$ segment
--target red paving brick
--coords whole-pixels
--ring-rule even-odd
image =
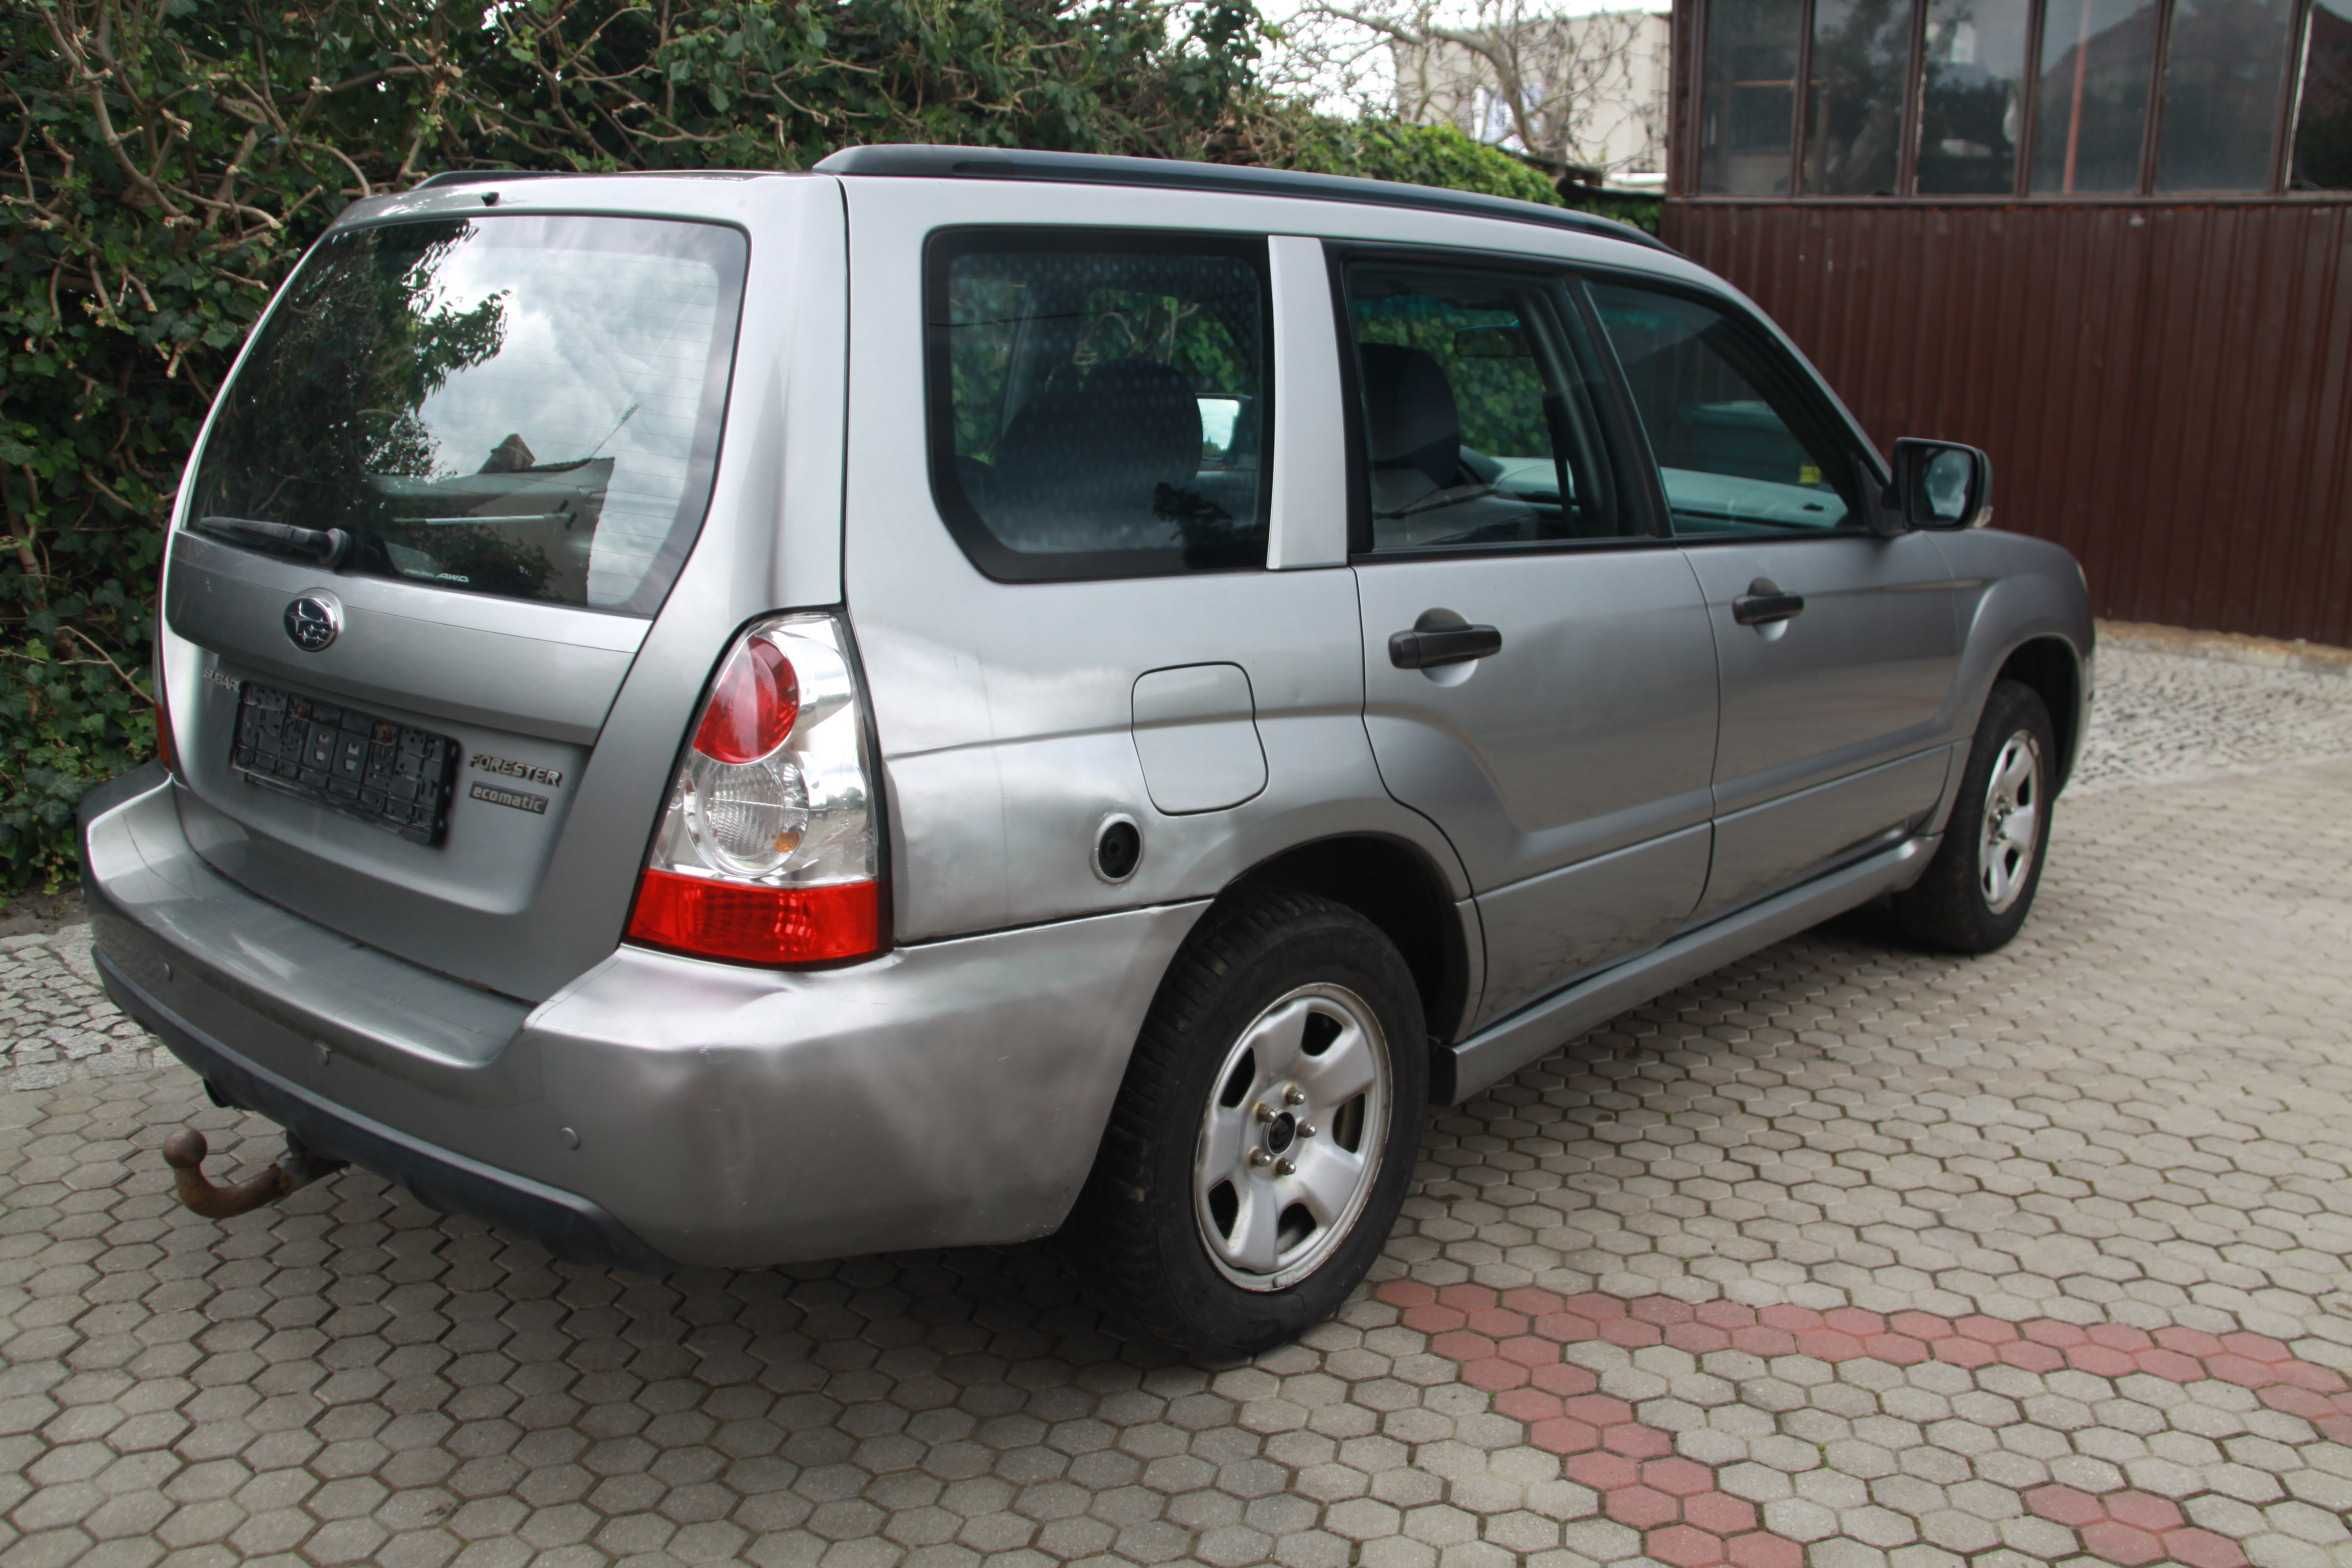
[[[2236,1542],[2205,1529],[2191,1527],[2169,1532],[2162,1538],[2163,1549],[2173,1559],[2189,1568],[2248,1568],[2248,1558]]]
[[[2100,1500],[2110,1518],[2158,1534],[2183,1525],[2185,1521],[2179,1507],[2170,1499],[2134,1490],[2123,1490],[2104,1495]]]
[[[1598,1388],[1598,1377],[1588,1369],[1580,1366],[1565,1364],[1533,1368],[1531,1380],[1535,1388],[1567,1398],[1587,1394]]]
[[[1727,1541],[1729,1561],[1738,1568],[1804,1568],[1804,1550],[1801,1545],[1787,1538],[1764,1532],[1756,1532],[1732,1538]]]
[[[1644,1549],[1650,1557],[1678,1568],[1708,1568],[1727,1561],[1726,1545],[1718,1536],[1683,1523],[1649,1531],[1645,1538]]]
[[[1509,1389],[1498,1396],[1493,1404],[1497,1412],[1531,1426],[1561,1416],[1561,1400],[1559,1396],[1533,1387]]]
[[[1760,1520],[1754,1505],[1745,1499],[1717,1490],[1709,1490],[1683,1499],[1683,1515],[1686,1520],[1700,1527],[1728,1537],[1756,1529]]]
[[[1679,1507],[1676,1500],[1652,1488],[1639,1484],[1610,1490],[1603,1495],[1603,1510],[1610,1518],[1637,1529],[1646,1529],[1664,1524],[1679,1517]]]
[[[1549,1452],[1564,1455],[1582,1454],[1599,1448],[1601,1433],[1587,1423],[1563,1417],[1555,1417],[1536,1422],[1529,1430],[1529,1440],[1532,1445]]]
[[[1714,1478],[1710,1468],[1686,1459],[1676,1458],[1658,1458],[1641,1466],[1641,1478],[1644,1483],[1670,1495],[1687,1498],[1712,1488]]]
[[[1622,1456],[1600,1451],[1578,1453],[1568,1460],[1564,1472],[1570,1479],[1595,1490],[1607,1493],[1633,1486],[1638,1481],[1638,1468],[1635,1462]]]
[[[1612,1452],[1636,1459],[1654,1459],[1672,1453],[1672,1436],[1659,1429],[1635,1422],[1626,1422],[1608,1428],[1602,1435],[1602,1445]]]
[[[2086,1344],[2071,1349],[2067,1355],[2068,1364],[2077,1370],[2112,1379],[2124,1377],[2138,1370],[2134,1358],[2126,1352],[2095,1344]]]
[[[2103,1520],[2083,1527],[2078,1533],[2086,1551],[2122,1568],[2137,1568],[2141,1565],[2156,1562],[2164,1556],[2163,1545],[2156,1536],[2132,1526],[2111,1520]]]
[[[1530,1383],[1530,1370],[1525,1364],[1496,1355],[1488,1355],[1462,1362],[1462,1381],[1487,1392],[1499,1392],[1517,1388]]]

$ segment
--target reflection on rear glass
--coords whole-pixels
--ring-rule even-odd
[[[611,218],[494,217],[392,224],[333,236],[306,264],[230,389],[201,461],[191,514],[252,518],[353,534],[349,569],[511,597],[650,614],[674,579],[707,504],[745,261],[742,235],[716,226]]]

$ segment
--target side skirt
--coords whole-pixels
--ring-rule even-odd
[[[1940,843],[1940,835],[1921,835],[1681,936],[1652,951],[1584,980],[1494,1024],[1453,1046],[1438,1062],[1440,1082],[1432,1084],[1433,1101],[1460,1104],[1610,1018],[1881,895],[1908,886],[1922,874]]]

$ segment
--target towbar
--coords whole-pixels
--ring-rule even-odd
[[[163,1145],[163,1158],[174,1174],[175,1195],[184,1208],[204,1217],[220,1220],[236,1217],[279,1200],[314,1181],[342,1169],[345,1163],[318,1155],[288,1134],[286,1153],[261,1174],[239,1185],[225,1188],[213,1186],[200,1169],[209,1151],[204,1135],[189,1127],[171,1135]]]

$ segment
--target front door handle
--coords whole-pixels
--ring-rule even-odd
[[[1805,607],[1805,599],[1800,595],[1785,593],[1768,578],[1758,578],[1752,582],[1746,594],[1731,601],[1734,618],[1738,624],[1749,626],[1765,626],[1790,620],[1801,614]]]
[[[1401,669],[1423,669],[1483,659],[1500,651],[1504,640],[1498,627],[1473,624],[1401,631],[1391,634],[1388,645],[1391,664]]]

